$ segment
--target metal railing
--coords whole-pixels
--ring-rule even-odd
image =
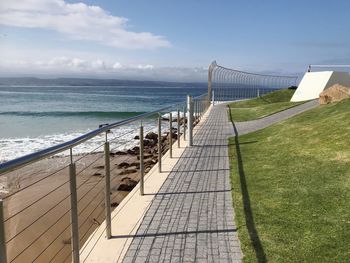
[[[335,68],[338,71],[349,72],[350,66],[350,64],[310,64],[308,67],[308,72],[313,72],[318,70],[316,69],[322,69],[322,71],[326,70],[330,71],[334,71]]]
[[[140,195],[145,193],[144,176],[156,163],[160,172],[162,171],[162,157],[167,150],[171,159],[174,143],[177,139],[177,147],[181,147],[180,136],[187,140],[190,147],[193,142],[193,128],[200,120],[210,105],[209,96],[205,94],[195,98],[188,96],[187,101],[107,125],[67,142],[0,164],[0,176],[7,178],[12,190],[0,200],[0,259],[1,263],[16,262],[58,262],[80,262],[80,248],[97,227],[104,221],[106,222],[106,239],[112,236],[111,212],[135,185],[140,181]],[[92,139],[97,140],[98,144],[94,149],[82,154],[75,154],[76,146],[83,147]],[[128,129],[120,133],[121,127]]]
[[[214,60],[209,67],[208,74],[208,89],[209,99],[212,101],[230,101],[258,97],[277,89],[287,88],[292,86],[296,86],[298,78],[297,76],[288,76],[270,75],[251,73],[227,68],[219,65]]]

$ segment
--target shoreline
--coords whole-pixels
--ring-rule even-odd
[[[5,222],[8,257],[10,261],[15,258],[14,262],[23,262],[23,260],[36,260],[40,262],[47,262],[47,259],[63,259],[67,256],[66,262],[70,261],[70,200],[68,174],[69,157],[58,156],[53,158],[49,158],[29,167],[25,167],[3,176],[10,177],[12,189],[19,187],[20,190],[36,181],[39,182],[24,191],[7,195],[4,200],[5,219],[10,218]],[[77,179],[80,244],[82,246],[89,236],[104,220],[104,152],[97,152],[92,154],[74,155],[74,162],[76,162]],[[111,152],[110,156],[111,172],[111,209],[116,208],[119,204],[136,185],[140,181],[139,160],[139,146],[135,146],[124,151]],[[144,152],[145,174],[158,162],[158,152],[157,148],[158,138],[157,134],[150,132],[145,135],[144,144]],[[169,132],[162,135],[162,151],[163,155],[169,148]],[[177,132],[174,128],[172,134],[174,143],[177,138]],[[62,170],[44,179],[42,178],[58,169]],[[139,139],[135,137],[135,142],[139,145]],[[35,240],[34,244],[30,243]],[[21,253],[24,248],[25,252]]]

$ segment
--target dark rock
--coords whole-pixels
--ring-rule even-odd
[[[118,169],[119,168],[126,168],[130,167],[130,164],[126,162],[121,162],[123,163],[117,164]]]
[[[138,183],[134,180],[128,177],[126,177],[121,180],[121,184],[119,186],[117,190],[122,191],[126,191],[130,192],[137,184]]]
[[[93,168],[98,169],[103,169],[104,167],[104,165],[98,165],[100,166],[96,166]]]
[[[133,151],[135,150],[129,149],[127,150],[127,154],[134,155],[138,154],[136,153],[138,152]]]
[[[155,141],[158,141],[158,135],[157,134],[153,132],[149,132],[145,137],[147,139]]]
[[[96,173],[93,174],[93,176],[99,176],[103,177],[101,173],[96,172]]]
[[[116,202],[112,202],[114,203],[111,203],[111,207],[115,208],[116,207],[120,204]]]
[[[145,139],[144,142],[144,146],[147,147],[153,147],[157,145],[157,141],[151,140],[149,140]]]
[[[123,151],[119,151],[115,152],[115,155],[127,155],[127,153]]]
[[[172,134],[172,138],[176,140],[177,138],[177,134],[173,132],[171,134]],[[167,136],[168,139],[170,136],[170,133],[168,133]]]
[[[117,175],[126,175],[134,173],[138,172],[137,171],[136,169],[126,169],[122,171]]]
[[[133,138],[136,140],[140,139],[141,138],[137,135]]]
[[[150,168],[151,168],[158,162],[153,160],[149,160],[145,162],[144,165],[145,169]]]
[[[131,163],[130,166],[131,167],[135,167],[137,169],[141,168],[140,167],[140,163],[138,162],[133,162],[135,163]]]
[[[133,147],[132,149],[135,153],[139,153],[140,149],[138,146]]]

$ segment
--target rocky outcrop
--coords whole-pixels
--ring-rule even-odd
[[[339,84],[336,84],[325,90],[319,95],[319,103],[322,104],[327,104],[340,101],[346,99],[350,97],[350,87],[346,87]]]
[[[146,139],[156,141],[157,143],[158,139],[158,135],[157,134],[153,132],[149,132],[145,137]]]
[[[137,181],[134,180],[128,177],[126,177],[121,180],[121,183],[117,189],[117,190],[122,191],[128,191],[128,192],[132,191],[133,188],[137,185]]]

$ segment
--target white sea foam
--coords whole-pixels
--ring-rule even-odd
[[[0,139],[0,163],[4,162],[51,147],[74,139],[89,131],[85,131],[83,132],[56,134],[41,136],[32,138],[28,137],[22,138],[10,138]],[[138,143],[138,140],[134,140],[135,135],[139,134],[138,125],[134,124],[112,130],[108,135],[108,138],[110,142],[110,148],[115,151],[128,149],[134,146]],[[105,141],[105,134],[101,134],[73,148],[73,154],[77,155],[89,153],[92,151],[99,152],[103,151],[103,145]],[[155,123],[151,124],[144,124],[145,132],[156,131]],[[66,151],[57,155],[61,156],[65,156],[70,153]],[[0,191],[2,189],[0,184]]]
[[[177,111],[172,111],[174,112],[170,112],[172,113],[172,117],[173,121],[176,121],[177,119],[177,113],[178,115]],[[168,113],[166,113],[161,116],[164,117],[162,118],[169,119],[170,114]],[[180,118],[182,118],[184,116],[183,112],[180,112]]]

